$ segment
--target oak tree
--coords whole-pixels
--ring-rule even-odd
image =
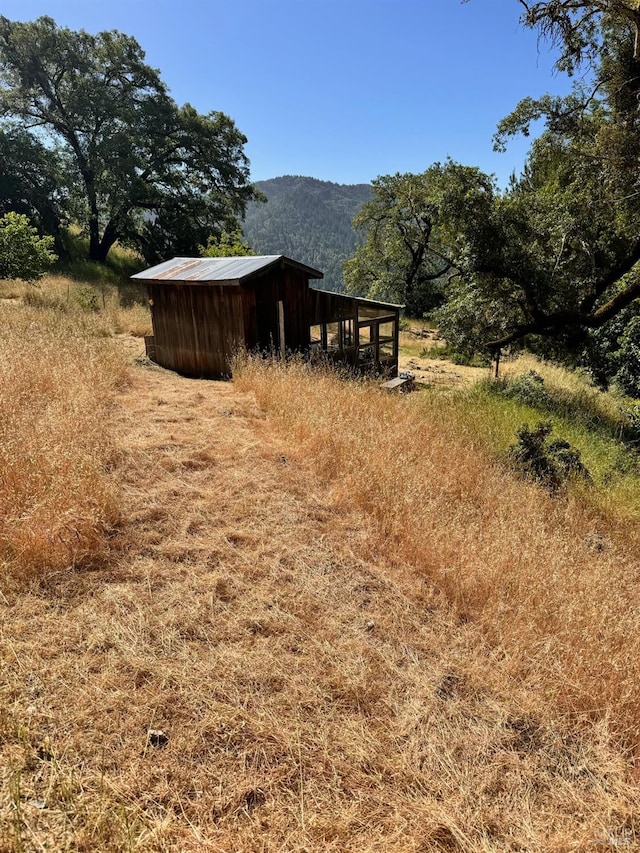
[[[40,232],[53,236],[58,254],[63,254],[65,250],[61,227],[66,222],[68,197],[62,188],[64,180],[62,164],[57,152],[48,148],[22,128],[5,125],[0,131],[0,214],[14,212],[25,215]]]
[[[404,304],[409,315],[418,315],[433,309],[441,301],[449,279],[460,272],[459,246],[456,233],[449,227],[456,211],[461,220],[472,216],[480,217],[490,203],[494,190],[493,181],[477,169],[460,165],[449,160],[444,164],[436,163],[420,175],[411,173],[382,176],[373,181],[373,198],[365,203],[352,222],[363,235],[363,244],[343,266],[343,276],[348,291],[370,297]]]
[[[524,8],[523,22],[553,42],[558,50],[557,69],[575,76],[571,93],[565,97],[524,98],[497,128],[496,147],[503,148],[511,135],[530,135],[532,122],[543,119],[544,131],[533,144],[523,173],[502,193],[496,195],[482,227],[484,238],[479,241],[477,224],[467,218],[449,223],[463,249],[460,275],[451,279],[439,318],[441,327],[454,345],[469,352],[482,348],[495,352],[525,343],[547,354],[585,360],[605,382],[607,374],[621,376],[619,362],[614,372],[606,365],[602,344],[620,327],[612,343],[618,353],[630,352],[636,338],[624,332],[638,314],[640,291],[640,67],[638,30],[640,14],[632,0],[551,0],[529,3],[519,0]]]
[[[30,135],[31,139],[58,153],[65,166],[65,187],[72,215],[85,227],[89,237],[89,255],[94,260],[104,260],[117,239],[138,247],[150,262],[174,253],[195,252],[211,233],[234,227],[255,191],[249,181],[249,165],[243,149],[246,139],[227,115],[217,111],[202,116],[191,105],[178,106],[170,96],[157,70],[146,64],[144,52],[134,38],[115,31],[92,34],[60,27],[48,16],[23,24],[0,16],[0,112],[4,118]]]

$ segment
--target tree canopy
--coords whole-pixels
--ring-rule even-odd
[[[199,247],[199,253],[201,257],[228,257],[251,256],[256,254],[249,244],[243,240],[242,230],[238,229],[232,232],[223,231],[219,238],[211,236],[208,238],[207,245]]]
[[[437,163],[421,174],[398,174],[378,177],[373,183],[373,198],[364,205],[354,220],[354,226],[364,234],[364,241],[353,257],[344,264],[343,271],[347,291],[404,304],[408,312],[415,315],[432,309],[441,301],[449,279],[458,273],[460,248],[457,232],[450,227],[457,216],[461,221],[470,217],[482,217],[494,192],[493,180],[473,167],[465,167],[448,160],[444,165]]]
[[[525,22],[559,42],[558,68],[573,73],[580,63],[589,65],[567,98],[526,98],[499,125],[495,143],[500,148],[513,133],[528,133],[532,120],[544,118],[546,131],[533,144],[524,173],[513,184],[502,200],[504,226],[514,232],[505,245],[521,244],[517,268],[494,265],[478,271],[477,284],[488,293],[504,272],[519,297],[520,311],[510,317],[506,333],[488,342],[495,349],[532,335],[584,339],[585,330],[601,328],[640,296],[640,276],[635,268],[640,259],[640,194],[638,185],[640,158],[640,61],[638,57],[638,12],[627,2],[540,2],[526,6]]]
[[[39,231],[54,237],[58,253],[63,251],[61,228],[67,217],[65,195],[60,189],[63,182],[61,164],[57,152],[46,147],[36,138],[22,128],[5,124],[0,130],[0,213],[15,212],[27,216]]]
[[[57,193],[44,186],[34,207],[41,217],[45,192],[50,205],[64,204],[69,216],[81,224],[88,232],[90,258],[103,261],[116,239],[137,247],[150,263],[171,254],[192,253],[211,236],[236,227],[255,191],[249,180],[249,164],[243,150],[246,139],[227,115],[217,111],[202,116],[189,104],[179,107],[170,96],[157,71],[145,63],[144,52],[134,38],[115,31],[92,34],[59,27],[47,16],[25,24],[0,17],[0,111],[5,120],[5,140],[20,132],[34,154],[51,161],[40,173],[49,177],[55,165],[61,179]]]
[[[375,182],[375,199],[355,219],[367,229],[366,244],[344,268],[351,288],[403,299],[409,308],[422,308],[435,283],[444,284],[437,320],[447,339],[463,352],[492,351],[526,342],[544,352],[570,354],[576,359],[602,358],[602,343],[611,329],[621,327],[613,345],[617,353],[637,350],[637,309],[640,293],[640,11],[635,0],[553,0],[531,3],[522,1],[524,25],[537,28],[542,38],[550,38],[558,50],[557,69],[574,76],[572,92],[565,97],[524,98],[498,126],[494,144],[501,149],[513,134],[529,134],[533,120],[543,119],[544,131],[532,144],[523,173],[504,191],[498,191],[490,177],[454,163],[433,166],[420,176],[383,176]],[[414,285],[422,292],[421,300],[410,292]]]

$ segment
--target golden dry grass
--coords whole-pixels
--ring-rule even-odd
[[[393,398],[366,384],[341,383],[330,374],[311,376],[305,365],[293,365],[287,370],[253,361],[243,369],[240,386],[254,390],[261,405],[289,433],[301,452],[316,459],[317,472],[332,488],[336,499],[359,508],[373,520],[379,545],[387,555],[409,563],[443,589],[461,613],[479,622],[517,678],[526,678],[537,694],[571,715],[613,719],[629,744],[637,744],[640,734],[640,583],[637,570],[640,550],[637,528],[626,529],[613,525],[575,498],[554,499],[538,487],[518,480],[493,460],[482,442],[470,429],[458,406],[451,406],[446,396],[436,395]]]
[[[108,312],[108,317],[115,332],[121,334],[130,335],[136,337],[143,337],[152,333],[151,317],[148,307],[138,304],[134,304],[126,307],[120,306],[113,306]]]
[[[341,384],[333,377],[251,366],[234,385],[184,379],[159,369],[131,368],[131,382],[120,390],[114,454],[122,519],[110,560],[87,570],[55,574],[21,588],[3,587],[0,597],[0,850],[273,851],[576,851],[640,840],[632,760],[616,739],[614,709],[601,708],[588,727],[566,713],[567,704],[554,688],[558,672],[539,669],[556,653],[547,634],[535,638],[529,667],[498,629],[509,623],[506,610],[493,632],[486,631],[493,583],[497,602],[514,602],[500,586],[500,569],[514,559],[512,538],[506,537],[504,558],[479,534],[477,555],[471,545],[485,518],[478,518],[481,483],[465,492],[487,461],[480,448],[467,478],[442,448],[451,441],[468,449],[441,411],[435,419],[449,434],[439,439],[417,397],[393,400],[359,384]],[[481,555],[492,574],[476,607],[467,600],[457,547],[463,547],[476,584]],[[506,483],[507,497],[527,495],[526,510],[538,507],[538,491]],[[164,747],[148,742],[149,728],[167,735]],[[546,508],[548,525],[564,524],[560,512]],[[452,561],[448,574],[435,559],[446,551]],[[504,508],[494,532],[514,522]],[[606,551],[585,550],[587,560],[606,559]],[[522,609],[533,604],[528,591]]]
[[[0,574],[7,583],[33,573],[56,571],[94,559],[106,548],[108,532],[117,515],[117,505],[105,467],[113,450],[106,423],[115,388],[123,381],[126,369],[124,359],[104,335],[104,329],[90,318],[74,320],[10,304],[1,304],[0,311],[1,332],[0,347]]]
[[[129,302],[123,305],[119,287],[112,283],[104,282],[89,283],[63,274],[49,274],[36,283],[7,280],[0,280],[0,300],[11,301],[50,310],[77,317],[81,323],[83,316],[94,314],[101,319],[105,334],[123,334],[139,337],[151,334],[151,318],[148,306],[141,301]],[[141,297],[145,290],[128,283],[128,296],[135,294]]]

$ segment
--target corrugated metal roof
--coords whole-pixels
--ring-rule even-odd
[[[207,258],[174,258],[132,276],[133,279],[141,280],[207,282],[238,282],[274,265],[280,263],[300,269],[308,273],[310,278],[322,278],[324,273],[280,255],[259,256]]]

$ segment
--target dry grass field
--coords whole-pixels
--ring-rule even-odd
[[[244,365],[233,384],[189,380],[131,358],[144,349],[136,340],[110,335],[112,320],[67,318],[3,303],[0,389],[3,438],[0,599],[0,851],[374,851],[580,851],[640,847],[639,778],[635,763],[640,721],[638,546],[636,530],[574,497],[553,497],[502,469],[448,395],[389,397],[367,383],[344,383],[331,375],[253,362]]]
[[[113,451],[110,436],[103,433],[102,422],[114,404],[114,395],[126,376],[126,363],[98,318],[83,315],[73,318],[5,302],[1,306],[0,367],[0,558],[6,573],[21,580],[33,573],[69,570],[102,552],[106,532],[119,516],[118,498],[103,474]]]

